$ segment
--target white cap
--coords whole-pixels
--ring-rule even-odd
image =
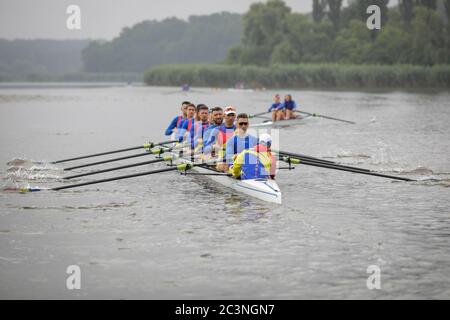
[[[236,114],[236,109],[234,107],[230,106],[229,106],[225,108],[224,113],[225,115],[232,114]]]
[[[272,144],[272,137],[268,134],[264,133],[266,134],[262,134],[259,138],[259,143],[264,145],[267,146]]]

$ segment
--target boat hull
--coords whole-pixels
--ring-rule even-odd
[[[204,176],[214,181],[219,184],[234,190],[235,191],[240,194],[244,194],[264,201],[272,203],[281,204],[282,202],[282,196],[281,191],[278,185],[275,180],[269,179],[261,179],[239,180],[226,176],[218,176],[206,175]],[[212,172],[211,170],[200,167],[195,167],[191,169],[199,173],[203,173],[207,174]]]

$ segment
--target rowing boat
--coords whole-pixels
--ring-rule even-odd
[[[255,127],[262,128],[267,127],[278,128],[285,127],[289,126],[302,124],[304,118],[297,118],[295,119],[283,120],[274,122],[270,120],[265,121],[261,123],[253,124],[252,123],[251,127]]]
[[[237,193],[246,195],[267,202],[281,204],[282,202],[282,193],[276,181],[272,179],[259,179],[239,180],[225,174],[221,174],[212,167],[206,165],[204,166],[196,166],[191,169],[201,175],[202,175],[221,185],[231,189]],[[180,158],[177,161],[181,163],[193,164],[191,160],[184,158]],[[175,158],[179,154],[171,152],[171,153]]]

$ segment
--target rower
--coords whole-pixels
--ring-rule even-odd
[[[296,103],[293,99],[292,101],[292,96],[290,95],[286,95],[285,98],[285,100],[283,104],[284,114],[284,119],[287,120],[292,119],[296,119],[297,117],[295,114],[295,109],[297,108]]]
[[[276,157],[271,153],[272,137],[268,134],[262,134],[259,139],[259,144],[252,149],[242,151],[236,158],[230,170],[231,173],[235,178],[243,180],[256,179],[275,179],[276,169]]]
[[[187,101],[183,101],[181,107],[182,114],[178,116],[175,117],[171,122],[165,132],[165,135],[168,136],[172,135],[174,132],[179,126],[187,117],[186,110],[187,105],[191,103]]]
[[[225,118],[224,123],[219,127],[212,131],[210,136],[205,144],[205,152],[209,152],[214,156],[215,152],[223,149],[227,140],[232,136],[233,136],[236,129],[236,127],[234,123],[236,118],[236,109],[231,106],[224,109]]]
[[[191,103],[186,106],[186,112],[187,118],[183,121],[180,124],[177,128],[175,139],[179,141],[180,142],[185,141],[190,131],[192,126],[194,125],[195,121],[196,108],[194,104]]]
[[[209,109],[206,105],[202,104],[198,104],[196,112],[198,120],[197,122],[196,120],[193,126],[191,126],[190,132],[191,148],[195,148],[198,144],[203,142],[203,139],[207,129],[209,126],[209,120],[208,122],[209,114]]]
[[[224,116],[223,115],[223,109],[220,107],[215,107],[211,109],[211,110],[209,118],[210,118],[210,124],[205,131],[202,138],[201,139],[197,132],[197,139],[194,141],[198,144],[195,146],[201,146],[203,149],[203,153],[207,154],[211,152],[211,146],[207,147],[206,143],[210,140],[210,138],[214,131],[218,129],[223,123]]]
[[[249,118],[247,114],[243,113],[237,116],[237,129],[234,134],[231,138],[227,140],[226,146],[225,153],[219,155],[219,159],[223,159],[222,162],[217,164],[217,170],[225,172],[228,172],[229,166],[231,166],[236,158],[242,151],[247,150],[254,147],[258,143],[258,139],[254,136],[247,133],[249,126]]]
[[[268,113],[272,112],[272,121],[274,122],[279,121],[284,119],[283,106],[282,102],[281,104],[281,99],[279,94],[276,94],[274,97],[274,102],[271,106],[268,111]]]

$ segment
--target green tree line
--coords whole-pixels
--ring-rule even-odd
[[[450,28],[448,23],[450,0],[399,0],[398,6],[388,8],[389,0],[358,0],[343,8],[343,0],[313,0],[312,14],[294,13],[282,0],[271,0],[265,3],[254,3],[243,17],[243,35],[241,44],[230,49],[226,61],[231,64],[254,65],[312,63],[393,64],[406,64],[429,65],[450,63]],[[369,6],[374,4],[380,6],[382,22],[381,30],[369,30],[366,26],[366,21],[369,16],[366,11]]]
[[[175,18],[169,18],[162,21],[145,21],[135,25],[131,28],[124,28],[119,36],[111,41],[100,41],[92,42],[83,52],[84,70],[90,72],[141,72],[147,68],[165,63],[214,63],[222,60],[226,57],[228,49],[240,42],[242,31],[242,16],[238,14],[227,13],[226,12],[203,16],[192,16],[186,21]]]

